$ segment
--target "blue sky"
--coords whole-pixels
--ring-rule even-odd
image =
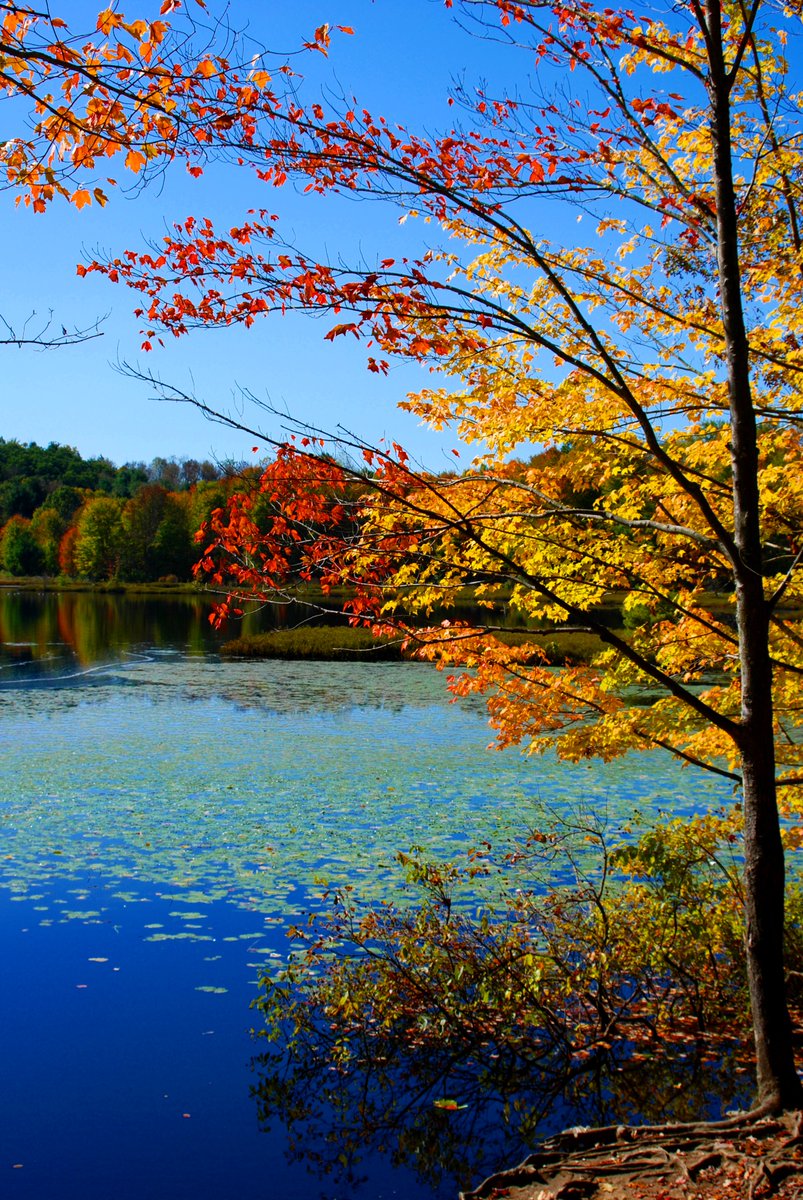
[[[122,377],[113,367],[117,359],[145,366],[214,406],[251,415],[238,396],[242,388],[301,419],[329,428],[340,422],[373,441],[386,434],[435,467],[455,441],[422,429],[414,418],[397,411],[396,403],[407,391],[432,383],[430,375],[409,365],[396,366],[385,380],[366,371],[364,351],[344,339],[325,343],[326,324],[297,315],[260,321],[251,330],[227,329],[195,332],[143,357],[131,293],[100,278],[78,279],[75,264],[98,247],[116,253],[160,236],[170,223],[193,213],[227,224],[241,220],[248,207],[265,205],[279,213],[285,233],[296,233],[301,244],[373,257],[393,250],[401,236],[419,238],[432,230],[398,230],[397,213],[377,205],[299,195],[289,188],[268,190],[245,171],[213,167],[196,183],[178,166],[144,191],[112,194],[108,207],[76,210],[57,202],[42,216],[15,206],[11,193],[0,194],[4,235],[0,288],[0,313],[16,328],[35,310],[40,320],[52,309],[54,326],[86,326],[105,314],[102,338],[71,348],[44,352],[0,346],[3,366],[0,436],[26,441],[69,443],[85,455],[104,454],[119,463],[162,455],[250,459],[254,439],[205,421],[194,408],[154,401],[151,388]],[[231,22],[238,27],[248,23],[253,37],[283,52],[297,46],[323,22],[353,26],[355,37],[335,35],[328,61],[316,54],[294,64],[308,75],[309,96],[324,84],[355,93],[361,102],[390,118],[433,131],[449,125],[447,98],[450,80],[457,74],[479,79],[498,59],[493,45],[468,37],[455,26],[441,0],[300,0],[293,6],[268,0],[231,0]],[[72,28],[91,28],[99,6],[80,0],[54,0],[52,10],[68,18]],[[125,16],[153,15],[158,6],[149,0],[128,0]]]

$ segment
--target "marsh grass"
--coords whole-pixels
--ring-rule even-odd
[[[385,661],[402,660],[401,641],[374,637],[370,630],[342,626],[306,625],[300,627],[274,630],[267,632],[243,636],[225,643],[221,648],[221,655],[234,658],[263,658],[300,660],[353,661],[359,658]]]
[[[502,642],[507,645],[517,646],[529,644],[542,650],[551,664],[559,665],[591,662],[595,655],[605,648],[601,639],[593,633],[570,633],[545,631],[538,635],[530,631],[502,631],[494,635]]]
[[[397,661],[414,656],[412,651],[402,652],[400,639],[375,638],[369,630],[344,626],[306,625],[297,627],[241,636],[224,644],[221,649],[222,656],[234,658],[261,658],[336,661],[353,661],[361,656],[371,660]],[[503,631],[495,635],[507,645],[537,645],[545,651],[550,662],[558,665],[569,662],[587,662],[604,647],[596,635],[555,633],[537,637],[525,631]]]

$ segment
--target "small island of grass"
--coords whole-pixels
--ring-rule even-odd
[[[280,629],[248,635],[226,642],[221,648],[221,655],[231,658],[258,658],[335,661],[353,661],[358,656],[374,661],[398,661],[402,659],[401,638],[376,638],[369,629],[342,626],[307,625],[299,627]]]
[[[227,658],[352,661],[359,656],[372,661],[399,661],[414,657],[414,649],[402,650],[402,637],[375,637],[369,629],[326,625],[307,625],[244,635],[223,644],[220,653]],[[593,634],[567,634],[558,632],[550,634],[540,642],[539,648],[545,652],[549,661],[557,665],[573,662],[587,662],[603,648],[600,639]],[[535,644],[535,635],[529,631],[500,631],[496,636],[503,642],[510,645]]]

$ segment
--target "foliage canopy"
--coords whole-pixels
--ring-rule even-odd
[[[280,95],[255,97],[252,128],[237,153],[264,183],[298,180],[311,190],[379,197],[440,229],[443,241],[414,260],[379,257],[370,267],[323,262],[281,242],[274,217],[259,208],[228,234],[190,217],[159,248],[91,266],[139,291],[147,338],[200,325],[251,323],[260,315],[296,307],[334,315],[327,336],[367,339],[369,368],[382,373],[396,356],[428,363],[447,380],[406,399],[409,411],[438,427],[451,426],[479,452],[467,471],[433,474],[414,467],[399,446],[373,448],[340,438],[362,466],[329,459],[317,434],[280,448],[256,496],[236,498],[212,520],[202,567],[217,582],[262,592],[300,574],[357,587],[354,616],[381,625],[405,609],[429,615],[468,585],[491,606],[501,589],[527,621],[595,631],[608,648],[591,667],[554,672],[537,658],[503,646],[484,628],[440,622],[418,637],[431,658],[472,669],[454,687],[485,691],[503,743],[527,740],[575,758],[655,745],[735,780],[744,799],[746,946],[761,1099],[775,1107],[801,1103],[784,995],[783,930],[784,864],[779,812],[800,782],[801,473],[801,104],[786,44],[800,34],[798,13],[765,0],[723,6],[716,0],[657,10],[647,17],[578,0],[559,5],[533,0],[463,0],[455,10],[483,36],[501,40],[527,64],[498,95],[459,88],[454,98],[463,119],[438,138],[419,135],[352,104],[339,109]],[[611,593],[622,596],[634,635],[606,628],[596,608]],[[535,446],[560,453],[523,464],[510,461],[511,452]],[[566,236],[566,210],[592,232],[582,242]]]

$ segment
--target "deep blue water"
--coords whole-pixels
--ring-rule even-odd
[[[614,825],[639,810],[690,811],[731,794],[659,758],[570,768],[548,757],[533,760],[487,751],[490,734],[481,704],[449,705],[442,676],[421,664],[222,663],[177,628],[150,645],[141,627],[128,642],[119,630],[113,647],[100,636],[79,657],[48,630],[27,642],[17,619],[14,645],[0,661],[0,745],[4,766],[0,791],[0,950],[4,969],[0,1000],[0,1195],[18,1200],[140,1200],[144,1195],[181,1200],[234,1200],[245,1195],[336,1200],[441,1200],[478,1179],[444,1179],[438,1188],[376,1154],[360,1163],[363,1186],[319,1177],[289,1159],[287,1137],[279,1125],[262,1132],[252,1096],[255,1012],[250,1008],[260,974],[288,953],[287,927],[316,905],[326,882],[351,882],[367,899],[400,894],[393,854],[417,842],[430,857],[451,857],[483,838],[496,842],[571,807],[610,813]],[[503,1163],[489,1157],[487,1171],[514,1160],[524,1148],[510,1144]],[[45,660],[47,672],[20,667]]]
[[[315,1195],[342,1196],[285,1159],[286,1143],[281,1129],[261,1133],[249,1090],[254,1046],[248,1003],[255,990],[255,970],[248,962],[260,919],[223,901],[209,906],[203,924],[205,941],[147,942],[146,924],[161,921],[169,927],[176,902],[161,899],[156,891],[131,904],[112,899],[116,881],[93,881],[88,899],[102,916],[43,927],[27,903],[11,903],[6,892],[0,900],[0,927],[6,983],[0,1008],[0,1057],[4,1084],[0,1104],[0,1185],[3,1197],[37,1200],[47,1197],[127,1200],[147,1196],[233,1200],[247,1194],[298,1200]],[[375,1198],[429,1196],[405,1170],[392,1172],[378,1159],[362,1194]],[[55,906],[66,889],[57,887],[39,901]],[[228,988],[218,993],[197,991],[199,986]]]

